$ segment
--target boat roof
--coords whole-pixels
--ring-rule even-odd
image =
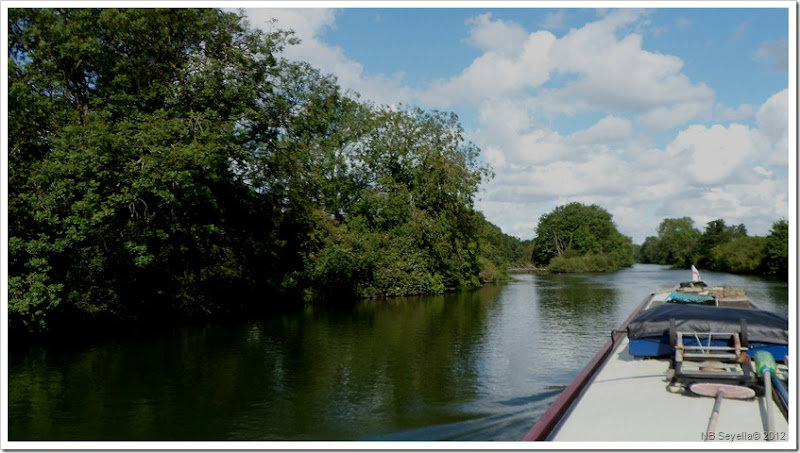
[[[647,442],[702,441],[715,403],[714,398],[691,395],[683,391],[676,393],[669,391],[667,373],[670,367],[670,359],[639,359],[630,355],[628,338],[624,337],[551,433],[547,440],[560,441],[643,441]],[[715,433],[743,436],[739,440],[763,441],[767,417],[766,403],[772,405],[776,432],[783,432],[787,441],[789,437],[788,424],[779,407],[772,398],[756,397],[749,400],[724,399],[721,404]],[[648,306],[658,306],[667,293],[655,293]]]

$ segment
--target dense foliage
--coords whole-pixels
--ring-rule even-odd
[[[505,274],[504,265],[490,248],[503,242],[482,237],[491,227],[472,207],[477,187],[490,173],[478,164],[478,148],[466,142],[455,115],[416,109],[375,107],[341,91],[334,80],[304,63],[281,58],[282,49],[296,41],[290,31],[252,31],[240,15],[207,9],[9,9],[9,315],[12,329],[41,330],[68,320],[160,320],[236,313],[325,298],[439,292],[450,288],[473,286]]]
[[[526,269],[532,267],[531,258],[533,240],[521,240],[503,233],[500,228],[484,220],[481,236],[481,251],[482,271],[480,277],[482,281],[496,281],[506,279],[506,269]]]
[[[664,219],[658,228],[658,236],[647,238],[642,245],[639,254],[641,261],[647,263],[667,264],[687,268],[691,265],[710,270],[738,273],[771,275],[786,279],[788,275],[788,224],[786,220],[776,221],[767,237],[749,236],[744,225],[727,226],[724,220],[720,219],[708,222],[705,229],[702,233],[694,227],[692,218],[685,217],[677,219]]]
[[[532,260],[534,264],[547,267],[550,272],[602,272],[616,270],[633,264],[633,247],[631,239],[621,234],[612,221],[612,215],[597,205],[588,206],[575,202],[569,204],[557,207],[552,211],[540,217],[533,242]]]
[[[788,281],[789,236],[789,223],[784,219],[774,223],[770,232],[766,237],[765,242],[764,255],[761,262],[763,272],[769,275],[773,275]]]

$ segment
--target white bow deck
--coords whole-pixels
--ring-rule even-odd
[[[714,398],[689,395],[683,392],[673,394],[667,389],[668,381],[666,376],[671,362],[667,359],[636,359],[628,352],[628,339],[624,338],[573,405],[571,411],[564,416],[560,425],[556,427],[550,439],[556,441],[643,441],[647,442],[702,441],[715,402]],[[714,440],[731,441],[764,441],[767,434],[767,423],[766,404],[772,405],[775,423],[773,434],[777,440],[789,440],[788,423],[777,405],[770,397],[755,397],[750,400],[723,399],[716,427]],[[665,294],[658,294],[650,301],[658,304]]]
[[[666,374],[669,367],[669,360],[655,359],[636,359],[628,353],[627,337],[594,379],[553,437],[554,441],[702,441],[714,403],[713,398],[686,395],[682,393],[672,393],[667,390]],[[757,397],[751,400],[723,399],[715,432],[736,436],[754,435],[740,440],[763,440],[766,424],[765,398]],[[786,433],[784,439],[788,440],[788,424],[777,405],[769,397],[775,416],[775,431]]]

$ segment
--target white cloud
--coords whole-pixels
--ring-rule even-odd
[[[467,22],[471,29],[471,33],[467,41],[476,47],[486,52],[495,52],[508,57],[513,58],[519,55],[524,48],[529,33],[520,25],[516,23],[500,20],[491,20],[491,13],[487,13],[471,18]]]
[[[694,125],[681,132],[677,136],[667,148],[669,155],[674,159],[682,162],[686,165],[683,174],[691,177],[694,183],[701,186],[711,186],[729,183],[737,183],[736,178],[740,178],[748,160],[756,156],[758,148],[758,141],[752,130],[742,125],[734,124],[727,127],[715,125],[710,128],[699,125]]]
[[[508,27],[503,23],[490,22],[484,15],[482,20],[474,22],[470,32],[470,40],[481,42],[487,51],[476,59],[458,75],[450,79],[436,81],[419,97],[427,102],[446,107],[463,100],[478,104],[491,97],[513,95],[525,89],[540,86],[549,79],[551,68],[547,58],[547,51],[556,39],[551,33],[543,31],[532,33],[518,43],[510,45],[506,37],[499,38],[499,41],[492,45],[486,42],[492,30]],[[517,29],[509,29],[500,36],[517,35]]]
[[[728,224],[745,224],[750,235],[766,235],[773,223],[780,218],[787,216],[788,208],[787,180],[759,175],[751,183],[710,188],[706,191],[692,193],[690,197],[670,199],[661,203],[662,209],[660,213],[666,217],[689,216],[695,220],[695,226],[702,228],[709,221],[722,218]]]
[[[476,207],[489,219],[497,225],[503,225],[503,231],[508,234],[527,239],[532,238],[533,234],[533,230],[537,222],[539,215],[543,214],[538,207],[529,203],[519,203],[504,201],[489,201],[482,199],[476,202]]]
[[[580,145],[614,143],[629,137],[633,133],[633,128],[630,120],[615,116],[607,116],[586,130],[576,132],[570,136],[567,140],[570,144]]]
[[[654,108],[637,118],[637,123],[643,127],[650,131],[665,131],[687,123],[691,119],[710,115],[713,102],[708,101],[698,102],[683,102]]]
[[[752,169],[759,175],[765,177],[770,177],[774,174],[773,173],[763,167],[759,166],[756,166]]]
[[[336,76],[341,87],[361,94],[365,98],[381,104],[411,103],[414,99],[414,91],[403,84],[403,74],[367,76],[362,64],[350,59],[340,47],[330,45],[322,41],[325,31],[334,28],[337,10],[317,8],[258,8],[245,10],[248,19],[254,27],[265,29],[275,28],[270,25],[272,18],[277,20],[278,28],[294,30],[301,43],[287,48],[284,53],[287,58],[299,61],[306,61],[326,74],[332,74]]]
[[[688,103],[707,102],[713,98],[713,90],[702,84],[694,84],[680,71],[684,63],[677,57],[649,52],[642,49],[642,36],[632,34],[617,40],[614,26],[620,21],[611,21],[607,24],[602,22],[590,24],[580,29],[572,31],[553,45],[550,54],[553,64],[559,71],[579,73],[578,79],[550,95],[552,102],[576,103],[584,108],[643,111],[677,103]]]
[[[789,151],[788,138],[789,127],[788,110],[788,90],[783,90],[769,98],[758,110],[756,115],[756,119],[759,131],[774,145],[767,158],[768,165],[788,165],[788,155]]]
[[[757,110],[758,106],[750,104],[743,104],[735,108],[730,107],[717,103],[714,108],[716,118],[721,121],[736,121],[751,118]]]
[[[735,41],[739,41],[745,39],[749,31],[751,24],[751,20],[746,21],[741,23],[732,31],[731,39]]]
[[[501,163],[496,157],[492,158],[503,165],[522,166],[546,163],[555,160],[568,158],[574,154],[575,150],[567,146],[562,136],[554,130],[539,127],[531,120],[529,99],[520,99],[495,97],[485,100],[479,107],[479,117],[480,129],[473,132],[473,139],[484,149],[502,150],[504,157]]]
[[[755,52],[755,57],[767,66],[770,70],[784,72],[788,70],[788,57],[789,53],[788,48],[788,40],[785,39],[781,40],[763,42]]]
[[[280,29],[290,29],[295,31],[296,35],[300,37],[304,40],[318,40],[325,31],[335,27],[335,21],[337,10],[333,9],[309,8],[294,9],[288,8],[258,8],[245,10],[248,19],[254,27],[263,28],[267,28],[270,21],[273,19],[277,20]]]
[[[492,168],[497,169],[504,167],[506,164],[506,160],[503,151],[499,148],[495,146],[491,146],[482,150],[482,154],[486,160]]]

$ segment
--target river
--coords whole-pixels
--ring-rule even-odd
[[[517,275],[507,283],[446,295],[364,301],[349,309],[312,308],[267,319],[186,327],[120,336],[96,342],[13,348],[9,356],[9,440],[203,441],[270,440],[507,440],[519,440],[626,317],[652,290],[692,278],[689,271],[653,265],[637,265],[615,273],[560,275]],[[788,284],[755,277],[703,272],[706,283],[742,287],[761,308],[788,315]]]

